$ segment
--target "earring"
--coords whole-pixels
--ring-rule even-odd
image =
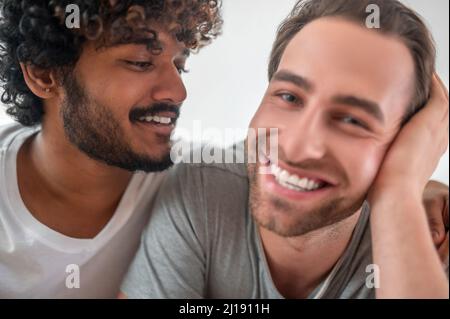
[[[51,89],[49,88],[45,88],[45,92],[48,93],[50,93]]]

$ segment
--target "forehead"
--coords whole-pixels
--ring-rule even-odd
[[[184,42],[178,41],[178,40],[176,36],[173,32],[169,32],[168,27],[158,24],[152,23],[148,25],[149,29],[154,31],[155,32],[163,50],[169,47],[173,48],[174,50],[179,51],[185,54],[186,55],[188,55],[190,51],[189,50]]]
[[[322,94],[347,94],[361,96],[379,103],[385,114],[389,109],[401,107],[400,111],[404,112],[412,97],[414,85],[414,64],[408,48],[398,39],[339,18],[321,18],[308,24],[291,39],[280,61],[279,69],[288,70],[304,77],[311,81]]]
[[[187,57],[190,55],[190,51],[184,42],[178,40],[175,34],[168,31],[168,28],[163,25],[154,23],[148,23],[146,28],[141,31],[133,32],[132,36],[127,35],[127,33],[111,36],[106,32],[106,39],[101,38],[99,41],[88,41],[88,45],[98,52],[116,53],[139,50],[151,53],[157,52],[157,55],[172,55],[183,57]]]

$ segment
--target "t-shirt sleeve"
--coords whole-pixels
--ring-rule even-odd
[[[204,297],[205,287],[206,256],[204,244],[207,240],[205,223],[201,215],[202,211],[201,177],[194,167],[181,164],[171,169],[157,196],[149,223],[142,235],[140,247],[123,282],[121,290],[129,298],[185,298],[192,299]]]

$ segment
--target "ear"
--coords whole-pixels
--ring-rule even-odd
[[[58,87],[56,79],[53,72],[50,70],[42,69],[32,65],[28,64],[20,63],[20,64],[24,79],[29,89],[37,96],[43,99],[48,99],[56,96]]]

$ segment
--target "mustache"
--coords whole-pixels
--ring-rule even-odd
[[[175,104],[163,103],[155,103],[150,106],[146,107],[137,107],[132,109],[129,114],[129,117],[131,121],[136,121],[140,118],[148,116],[152,116],[158,113],[163,112],[169,112],[174,113],[176,117],[175,119],[178,119],[180,115],[180,106],[174,105]]]

